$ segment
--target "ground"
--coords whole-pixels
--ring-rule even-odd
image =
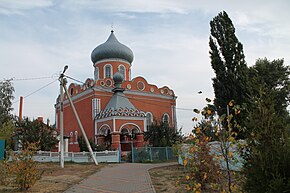
[[[176,182],[178,179],[178,178],[182,176],[183,171],[183,167],[176,164],[177,165],[166,166],[164,167],[154,168],[150,170],[149,169],[149,174],[150,174],[152,182],[156,191],[156,193],[173,193],[182,192],[179,187],[176,186]]]
[[[38,167],[43,173],[42,178],[38,181],[37,181],[35,185],[26,192],[31,193],[60,193],[64,191],[73,185],[79,182],[88,176],[94,173],[104,166],[102,164],[97,166],[93,164],[83,164],[69,163],[65,163],[65,167],[62,169],[60,168],[59,163],[38,163]],[[0,186],[0,192],[17,192],[16,188],[9,188]]]
[[[151,177],[152,182],[156,191],[156,193],[176,193],[189,192],[184,189],[184,186],[180,187],[181,186],[176,186],[176,182],[177,182],[179,178],[184,178],[184,167],[176,164],[177,165],[166,166],[164,167],[154,168],[148,171]],[[241,184],[244,178],[243,177],[239,172],[232,172],[232,178],[233,182],[236,186],[236,190],[232,192],[242,192],[238,189],[241,188],[237,185]],[[221,183],[223,184],[225,189],[227,188],[226,174],[224,171],[223,176],[224,182]],[[208,192],[212,193],[212,191],[206,191],[204,192]],[[217,191],[215,192],[219,192],[221,191]]]

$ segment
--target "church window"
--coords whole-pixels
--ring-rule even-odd
[[[70,132],[70,144],[73,144],[73,132]]]
[[[73,143],[78,144],[78,131],[75,131],[74,135],[75,133],[75,142]]]
[[[151,112],[147,112],[146,115],[146,121],[147,129],[150,127],[153,121],[153,116]]]
[[[138,81],[137,84],[137,88],[141,91],[143,91],[145,89],[145,85],[142,81]]]
[[[112,68],[110,64],[106,64],[108,65],[105,65],[105,77],[103,78],[112,78]]]
[[[92,101],[92,113],[93,119],[101,110],[101,103],[99,98],[93,98]]]
[[[95,67],[94,74],[94,78],[96,82],[99,78],[99,68],[97,67]]]
[[[124,79],[126,79],[125,69],[124,65],[119,65],[118,69],[121,74],[123,75]]]
[[[136,127],[132,129],[132,134],[131,138],[135,140],[136,138],[137,140],[137,135],[139,132],[138,127],[137,129]]]
[[[170,119],[168,114],[166,112],[163,116],[162,120],[163,122],[164,123],[169,125],[170,123]]]

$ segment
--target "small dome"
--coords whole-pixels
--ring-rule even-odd
[[[113,79],[115,83],[116,86],[116,84],[120,84],[124,81],[124,77],[123,74],[118,71],[119,72],[117,72],[114,74]]]
[[[92,51],[91,55],[91,59],[94,64],[98,61],[103,59],[107,59],[118,58],[123,59],[129,62],[130,63],[132,63],[134,57],[133,54],[132,50],[123,44],[118,41],[113,32],[115,32],[112,30],[110,35],[107,41],[104,43],[98,46]]]

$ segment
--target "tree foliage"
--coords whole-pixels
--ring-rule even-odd
[[[213,80],[213,85],[214,89],[215,97],[214,103],[217,108],[217,111],[220,116],[227,113],[227,105],[230,100],[234,100],[238,104],[242,105],[247,103],[248,87],[248,69],[246,63],[242,45],[239,41],[235,34],[235,29],[233,24],[227,13],[224,11],[220,13],[210,21],[211,33],[209,40],[210,52],[211,64],[216,76]],[[239,124],[243,126],[246,118],[241,118],[243,119],[238,120]]]
[[[14,92],[14,88],[12,83],[11,80],[5,80],[0,82],[0,128],[2,128],[3,124],[6,123],[11,120],[12,117],[11,114],[10,114],[13,109],[12,106],[12,101],[14,98],[13,94]]]
[[[22,192],[26,191],[36,183],[36,181],[40,179],[42,174],[37,168],[37,162],[34,161],[32,156],[34,155],[37,149],[37,144],[35,143],[28,143],[26,147],[21,151],[17,152],[10,152],[11,154],[11,161],[4,160],[3,162],[0,162],[0,173],[2,178],[0,179],[0,183],[1,185],[10,186],[17,186],[21,192]]]
[[[83,136],[79,136],[78,138],[78,142],[80,150],[80,152],[89,152],[89,150],[86,143],[84,138]],[[89,142],[91,147],[93,151],[97,151],[97,146],[90,137]],[[105,150],[105,149],[106,148],[102,149]]]
[[[16,122],[17,132],[17,136],[23,147],[24,147],[28,146],[26,145],[32,143],[37,143],[38,145],[38,149],[44,151],[49,151],[53,148],[54,148],[58,141],[56,137],[57,133],[56,133],[55,129],[39,121],[36,120],[30,121],[27,117],[20,122]]]
[[[173,128],[171,128],[168,124],[161,121],[159,122],[155,121],[152,123],[153,124],[149,126],[148,131],[145,132],[144,139],[150,143],[153,147],[170,147],[180,141],[182,137],[181,134],[181,129],[178,131],[177,131]]]
[[[276,114],[283,118],[284,123],[290,121],[289,116],[289,112],[287,111],[287,107],[290,101],[290,67],[284,65],[284,59],[279,59],[270,61],[266,58],[262,59],[258,59],[255,65],[250,68],[250,74],[249,72],[251,83],[251,97],[259,97],[260,92],[262,87],[265,93],[271,93],[273,99],[274,109]]]
[[[265,192],[286,192],[290,190],[290,149],[289,134],[287,131],[287,126],[284,122],[282,117],[277,114],[275,108],[277,95],[272,92],[267,92],[268,89],[262,86],[257,91],[257,95],[253,99],[255,105],[252,106],[252,110],[249,116],[248,128],[250,128],[247,138],[247,141],[243,156],[245,161],[243,169],[243,172],[245,176],[244,191],[254,193]]]

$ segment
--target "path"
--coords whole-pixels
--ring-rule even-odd
[[[81,182],[73,186],[63,193],[155,193],[155,191],[150,178],[148,171],[150,169],[156,167],[171,165],[176,163],[149,164],[132,163],[122,163],[124,164],[119,164],[108,166],[103,168],[98,172],[97,172]]]

